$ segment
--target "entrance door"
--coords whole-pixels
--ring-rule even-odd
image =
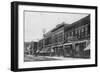
[[[72,45],[65,45],[64,50],[64,55],[68,57],[68,56],[72,56],[73,52],[73,50]]]

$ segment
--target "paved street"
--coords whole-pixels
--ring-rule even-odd
[[[27,57],[26,55],[24,60],[25,62],[34,61],[44,61],[57,60],[61,60],[59,59],[49,57],[41,56],[37,56],[27,55]]]
[[[52,56],[54,57],[46,56],[38,56],[26,55],[24,59],[25,62],[38,61],[46,61],[59,60],[68,60],[81,59],[79,58],[74,58],[64,57],[60,57]]]

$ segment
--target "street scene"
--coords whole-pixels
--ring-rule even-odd
[[[24,50],[24,62],[42,61],[49,61],[62,60],[66,60],[83,59],[89,59],[91,58],[90,41],[90,14],[75,14],[65,13],[67,14],[61,13],[37,12],[25,12],[25,18],[26,16],[25,23],[25,30],[24,35],[25,33]],[[56,19],[57,17],[57,21]]]

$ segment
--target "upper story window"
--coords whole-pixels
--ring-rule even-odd
[[[73,35],[73,30],[72,32],[72,37]]]
[[[85,31],[87,31],[87,27],[85,27]]]
[[[80,36],[80,30],[78,30],[79,34]]]
[[[77,34],[77,30],[75,30],[75,34]]]
[[[82,32],[84,32],[84,28],[82,28]]]

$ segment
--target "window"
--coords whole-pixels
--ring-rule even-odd
[[[84,28],[82,28],[82,32],[84,32]]]
[[[68,38],[70,35],[70,33],[68,33]]]
[[[85,27],[85,31],[87,31],[87,27]]]
[[[75,30],[75,34],[77,34],[77,30]]]
[[[72,37],[73,35],[73,30],[72,32]]]
[[[72,33],[70,31],[70,36],[72,36]]]
[[[78,30],[79,34],[80,36],[80,30]]]

